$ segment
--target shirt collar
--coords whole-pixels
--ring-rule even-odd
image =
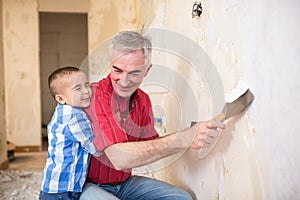
[[[109,87],[111,94],[112,92],[112,97],[114,101],[114,103],[117,103],[120,110],[122,112],[126,111],[126,103],[127,103],[125,98],[119,96],[114,90],[112,84],[111,76],[112,75],[108,74],[107,79],[108,77],[110,81],[109,84],[110,87]],[[129,110],[133,108],[135,103],[135,102],[138,98],[139,97],[138,92],[141,89],[137,88],[137,90],[131,95],[130,100],[130,108]]]

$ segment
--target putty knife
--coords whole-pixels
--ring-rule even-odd
[[[243,81],[239,81],[236,87],[232,91],[229,95],[225,95],[226,103],[223,108],[221,113],[218,114],[214,119],[222,122],[247,108],[253,100],[254,96],[250,90]],[[210,144],[209,147],[200,149],[199,152],[198,156],[201,160],[202,159],[208,155],[214,147],[218,140],[220,136],[220,133],[218,137],[218,138],[215,139],[214,143]]]

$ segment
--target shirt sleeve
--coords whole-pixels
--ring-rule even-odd
[[[69,129],[67,132],[71,133],[69,137],[75,141],[77,141],[81,144],[85,151],[89,152],[91,154],[95,155],[99,155],[99,153],[93,143],[94,136],[90,122],[86,114],[84,113],[78,113],[67,123],[69,124],[65,127]]]

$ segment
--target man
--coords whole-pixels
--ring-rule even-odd
[[[90,108],[87,111],[90,117],[95,136],[94,142],[96,147],[102,154],[100,162],[94,158],[91,159],[87,183],[82,194],[81,199],[144,199],[148,200],[153,199],[192,199],[190,195],[185,191],[163,182],[149,178],[136,176],[131,176],[131,168],[145,165],[189,148],[195,149],[199,149],[213,142],[218,134],[217,128],[224,128],[224,124],[216,121],[200,122],[188,129],[170,134],[160,138],[154,128],[154,122],[150,99],[148,95],[138,88],[152,66],[151,61],[151,51],[152,45],[150,40],[136,32],[128,31],[123,31],[113,37],[110,47],[111,70],[109,75],[97,83],[92,85],[93,91],[93,97]]]

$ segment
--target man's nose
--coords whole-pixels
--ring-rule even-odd
[[[119,84],[124,87],[128,86],[130,82],[129,78],[127,73],[123,73],[120,77],[119,80]]]

